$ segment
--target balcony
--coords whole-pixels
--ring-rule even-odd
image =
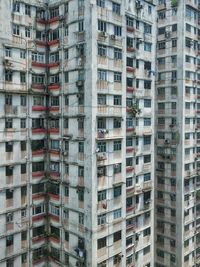
[[[43,84],[37,83],[39,84],[33,83],[32,84],[31,88],[35,90],[38,90],[43,91],[45,89],[45,85]]]
[[[56,40],[50,40],[47,42],[48,46],[52,47],[50,46],[56,46],[57,45],[58,46],[60,42],[60,40],[58,39],[54,39]]]
[[[50,92],[59,91],[60,89],[60,84],[58,83],[56,84],[54,84],[48,85],[48,89]]]
[[[36,41],[35,42],[37,46],[39,46],[43,47],[47,46],[47,41],[45,40],[36,39]]]
[[[130,66],[126,66],[126,69],[128,73],[135,73],[136,69],[135,68]]]
[[[39,62],[33,61],[32,62],[32,67],[45,68],[46,68],[46,63]]]
[[[152,181],[147,181],[142,184],[142,188],[144,191],[148,191],[152,189]]]
[[[128,45],[127,50],[127,52],[135,52],[137,50],[133,47],[129,47]]]
[[[45,134],[46,133],[46,129],[45,128],[41,128],[37,127],[39,128],[32,128],[32,134]]]
[[[58,135],[60,133],[60,129],[58,128],[49,128],[48,132],[53,135]]]
[[[18,106],[6,105],[4,105],[4,111],[6,115],[17,115],[18,113]]]
[[[122,107],[120,106],[114,106],[102,105],[98,105],[97,110],[97,116],[115,117],[121,117],[122,115]]]
[[[32,111],[37,111],[41,112],[42,111],[46,111],[47,109],[47,107],[42,105],[33,105],[32,107]]]
[[[134,31],[135,33],[135,28],[132,26],[127,26],[127,32],[133,33]]]

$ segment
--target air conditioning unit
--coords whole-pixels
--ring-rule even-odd
[[[143,4],[138,0],[136,2],[136,9],[142,9],[143,8]]]
[[[107,33],[106,35],[106,32],[101,32],[100,35],[104,37],[106,37]]]
[[[165,139],[164,143],[166,144],[170,144],[170,140],[169,139]]]
[[[63,151],[63,155],[66,156],[68,156],[68,151]]]
[[[116,37],[115,35],[111,35],[110,37],[113,41],[114,39],[115,41]]]
[[[104,170],[102,169],[98,169],[97,171],[97,175],[98,174],[100,175],[104,173]]]
[[[76,82],[76,86],[79,87],[83,86],[83,80],[79,80]]]
[[[6,59],[5,59],[3,63],[5,66],[12,66],[12,64],[10,60]]]
[[[103,209],[107,209],[107,203],[105,201],[103,204],[102,202],[102,207]]]

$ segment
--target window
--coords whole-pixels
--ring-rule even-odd
[[[116,151],[120,151],[121,149],[121,140],[116,140],[115,142],[114,140],[113,150]]]
[[[128,138],[127,136],[126,141],[126,147],[132,147],[133,145],[133,139],[132,138]]]
[[[5,47],[5,56],[7,57],[11,57],[11,53],[12,51],[10,47]]]
[[[21,256],[22,265],[23,264],[27,262],[27,253],[23,253]]]
[[[13,245],[14,241],[14,236],[12,235],[10,235],[6,237],[6,247]]]
[[[151,107],[151,99],[144,99],[144,107],[149,108]]]
[[[130,27],[133,27],[134,26],[134,22],[133,18],[127,16],[126,19],[126,25]]]
[[[82,20],[78,22],[78,30],[79,32],[83,32],[84,30],[84,21]]]
[[[26,141],[21,141],[20,146],[21,144],[21,151],[26,151]]]
[[[84,190],[85,189],[79,188],[78,193],[78,199],[79,201],[84,202]]]
[[[145,255],[149,253],[150,253],[150,246],[146,247],[143,249],[143,255]]]
[[[113,2],[112,5],[112,9],[113,13],[115,13],[119,15],[120,15],[120,4]]]
[[[151,118],[144,118],[144,126],[151,126]]]
[[[29,16],[31,16],[31,6],[26,4],[25,7],[25,14]]]
[[[39,203],[41,204],[34,205],[32,209],[33,215],[35,215],[40,214],[45,212],[45,204],[43,203]]]
[[[44,162],[33,162],[32,165],[32,172],[44,171]]]
[[[40,183],[36,184],[33,184],[32,187],[32,194],[35,194],[44,192],[44,187],[45,189],[44,184],[45,183]]]
[[[106,142],[102,141],[97,143],[98,152],[106,152]]]
[[[133,118],[129,117],[127,118],[126,119],[126,127],[129,128],[133,128]]]
[[[11,118],[6,118],[5,121],[5,128],[8,129],[12,128],[13,126],[13,119]]]
[[[56,7],[49,10],[50,19],[55,18],[53,17],[58,17],[59,15],[59,7]]]
[[[106,237],[104,237],[97,240],[97,248],[100,249],[107,246],[107,241]]]
[[[98,202],[102,201],[106,199],[106,194],[107,196],[106,191],[107,190],[103,190],[98,192],[98,196],[97,199],[98,197]]]
[[[107,71],[103,70],[98,70],[98,80],[102,80],[106,81],[107,79]]]
[[[117,163],[119,164],[114,164],[113,167],[113,172],[114,174],[121,173],[121,163]]]
[[[161,50],[166,48],[166,43],[164,42],[159,42],[158,45],[158,49]]]
[[[147,173],[145,174],[144,175],[144,182],[151,180],[151,173]]]
[[[104,57],[106,57],[107,53],[107,47],[105,45],[99,44],[98,45],[98,55]]]
[[[151,136],[144,136],[144,145],[150,145],[151,143]]]
[[[10,95],[6,94],[5,97],[5,104],[8,105],[12,105],[12,95]]]
[[[114,35],[119,36],[123,35],[122,34],[122,27],[117,25],[114,25]]]
[[[98,21],[98,30],[104,32],[106,32],[106,26],[107,26],[105,21],[99,20]]]
[[[118,210],[114,210],[113,213],[113,219],[117,219],[121,217],[121,209],[116,209]]]
[[[26,172],[26,164],[21,164],[21,174],[25,174]]]
[[[101,166],[103,167],[98,167],[97,170],[97,177],[107,176],[106,175],[106,166]]]
[[[25,27],[25,36],[28,38],[32,37],[31,36],[31,27]]]
[[[44,84],[44,76],[42,75],[32,75],[32,83],[35,84]]]
[[[122,78],[122,74],[119,72],[114,72],[114,82],[122,83],[121,82]]]
[[[69,56],[69,52],[68,49],[65,49],[64,52],[64,59],[67,60],[68,60]],[[59,55],[59,54],[58,53],[58,55]]]
[[[80,177],[84,177],[84,167],[83,166],[79,166],[78,169],[78,176]]]
[[[133,178],[131,177],[127,178],[126,179],[126,187],[130,187],[133,186]]]
[[[20,2],[19,1],[15,1],[13,4],[13,12],[20,12]]]
[[[144,163],[150,163],[151,161],[151,155],[144,155]]]
[[[151,52],[151,50],[152,44],[150,43],[144,42],[144,51]]]
[[[25,218],[26,216],[26,209],[22,209],[21,212],[21,218]]]
[[[133,48],[134,47],[133,44],[133,38],[129,37],[127,37],[126,41],[127,47]]]
[[[84,153],[84,142],[80,142],[78,143],[79,153]]]
[[[60,215],[60,211],[59,206],[57,206],[54,204],[50,202],[49,205],[49,212],[54,215],[59,216]]]
[[[16,35],[20,35],[20,26],[16,24],[13,24],[13,34]]]
[[[5,151],[8,152],[12,152],[13,150],[13,142],[6,142],[5,145]]]
[[[121,240],[121,231],[117,231],[119,232],[115,232],[113,235],[113,242],[117,242],[117,241]]]
[[[113,121],[113,128],[118,129],[116,128],[121,128],[121,119],[119,118],[114,118]]]
[[[172,42],[172,47],[177,47],[177,39],[173,39]]]
[[[146,229],[143,231],[143,237],[147,236],[151,234],[151,228],[150,227]]]
[[[13,221],[13,213],[10,212],[6,214],[6,223],[12,223]]]
[[[6,267],[14,267],[14,259],[10,259],[6,261]]]
[[[32,61],[42,63],[46,62],[45,61],[45,54],[41,53],[32,53]]]
[[[98,103],[98,105],[106,105],[106,95],[104,94],[105,95],[101,94],[98,94],[97,98],[98,97],[97,101]]]
[[[122,105],[122,99],[121,95],[114,95],[113,104],[116,105]]]
[[[151,89],[151,81],[149,80],[144,80],[144,89]]]
[[[79,213],[79,224],[84,225],[84,213]]]
[[[119,60],[123,59],[122,58],[122,50],[117,48],[114,48],[114,59]]]
[[[101,214],[100,216],[99,214],[97,220],[98,224],[98,225],[102,225],[106,223],[106,214]]]
[[[13,77],[12,72],[12,71],[6,69],[5,72],[5,81],[10,82],[12,81],[12,75]]]
[[[27,231],[23,231],[22,233],[21,231],[21,240],[23,241],[27,240]]]
[[[146,23],[144,23],[144,33],[149,34],[151,34],[152,30],[152,29],[151,25],[150,25]]]
[[[97,6],[102,7],[100,8],[105,8],[105,0],[97,0]]]
[[[20,72],[20,82],[22,83],[26,83],[26,74],[24,72]]]
[[[25,95],[21,95],[20,98],[20,105],[22,106],[26,106],[26,96]]]
[[[122,196],[121,195],[121,186],[116,186],[118,187],[114,187],[113,192],[114,199],[116,197]]]
[[[152,14],[152,8],[149,4],[148,6],[148,13],[149,15]]]

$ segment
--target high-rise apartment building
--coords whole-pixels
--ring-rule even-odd
[[[199,144],[200,138],[199,126],[200,120],[199,112],[200,104],[200,75],[199,71],[200,61],[199,57],[200,51],[199,37],[200,32],[199,25],[199,1],[193,0],[176,1],[160,0],[158,6],[157,65],[158,77],[156,88],[156,148],[155,152],[156,166],[155,187],[156,191],[155,198],[156,205],[155,212],[155,267],[174,266],[191,266],[200,266],[200,167],[199,154],[200,148]]]
[[[154,259],[154,211],[154,192],[153,188],[154,174],[154,113],[156,30],[156,8],[152,1],[116,0],[45,0],[0,0],[0,6],[0,149],[0,267],[63,266],[114,267],[152,267]],[[194,94],[186,96],[195,99]],[[187,139],[187,145],[194,141]],[[194,111],[188,109],[189,114]]]

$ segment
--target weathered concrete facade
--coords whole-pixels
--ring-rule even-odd
[[[156,148],[155,152],[156,162],[156,170],[155,185],[156,191],[155,198],[156,202],[155,219],[155,266],[159,267],[170,266],[199,266],[199,191],[199,79],[199,14],[199,5],[198,1],[186,1],[159,1],[158,10],[157,61],[157,70],[158,74],[157,78],[156,121]]]
[[[154,103],[156,16],[155,6],[149,1],[92,0],[50,1],[11,1],[0,1],[0,15],[1,19],[0,34],[0,117],[0,172],[1,176],[0,197],[0,259],[0,267],[25,266],[80,266],[97,267],[125,266],[134,267],[153,266],[154,198],[153,184],[154,180]]]

